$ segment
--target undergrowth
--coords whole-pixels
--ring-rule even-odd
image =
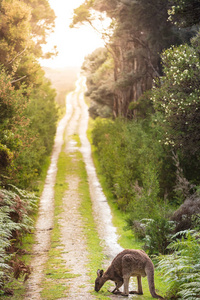
[[[19,279],[26,280],[30,274],[30,270],[29,266],[22,257],[22,252],[23,250],[21,246],[25,235],[31,232],[33,228],[33,219],[30,217],[36,209],[37,198],[34,194],[20,189],[12,185],[9,185],[7,190],[2,188],[0,191],[0,235],[1,239],[0,248],[0,295],[12,295],[14,290],[10,287],[15,280],[15,279]]]
[[[170,299],[181,299],[194,300],[199,298],[200,292],[200,276],[199,272],[200,250],[200,241],[199,232],[192,230],[188,230],[177,233],[173,238],[175,240],[170,244],[168,248],[172,250],[172,254],[160,257],[159,267],[164,275],[164,277],[167,287],[167,294]]]
[[[34,203],[28,199],[28,206],[31,206],[33,204],[33,209],[25,211],[28,213],[28,218],[31,224],[31,229],[27,231],[27,229],[23,230],[19,236],[19,242],[15,239],[11,241],[16,245],[13,249],[17,254],[13,257],[17,259],[16,262],[21,262],[19,266],[27,268],[28,274],[30,270],[29,266],[31,262],[32,256],[31,254],[33,245],[35,241],[34,238],[33,229],[37,218],[39,197],[41,196],[44,186],[47,173],[50,163],[50,157],[47,157],[42,167],[42,171],[41,172],[39,181],[37,183],[37,189],[34,190],[35,194],[27,192],[28,191],[21,190],[16,187],[12,186],[14,188],[13,193],[18,191],[19,198],[22,192],[23,195],[29,195],[34,198],[35,198]],[[19,300],[23,299],[25,292],[25,288],[24,279],[27,278],[25,274],[21,273],[22,274],[15,279],[14,273],[12,269],[10,269],[9,276],[6,281],[4,289],[5,293],[2,291],[1,295],[2,299],[11,300]],[[7,261],[9,264],[9,259],[14,260],[11,252],[9,258]],[[3,252],[1,252],[1,264],[3,259]],[[1,267],[1,273],[3,270],[2,265]],[[20,211],[20,207],[18,204],[18,208]],[[22,209],[21,213],[24,211]]]

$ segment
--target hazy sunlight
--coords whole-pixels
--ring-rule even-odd
[[[47,44],[43,47],[44,51],[51,51],[51,50],[55,44],[59,53],[58,56],[53,58],[54,59],[42,60],[40,62],[42,66],[54,68],[61,68],[70,66],[81,66],[84,60],[84,57],[90,53],[97,48],[103,46],[104,44],[97,32],[94,31],[89,25],[85,26],[82,26],[78,29],[70,29],[69,26],[71,22],[73,14],[73,9],[79,6],[85,0],[75,0],[71,1],[63,0],[49,0],[50,5],[54,10],[57,17],[55,24],[55,32],[49,36],[47,40]]]

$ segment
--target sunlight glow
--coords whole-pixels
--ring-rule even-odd
[[[71,1],[67,0],[49,0],[50,5],[55,12],[57,17],[55,23],[55,32],[50,35],[47,40],[47,44],[43,48],[44,52],[51,51],[55,44],[59,53],[57,57],[50,59],[41,60],[40,62],[42,66],[53,68],[59,68],[77,66],[81,66],[84,60],[84,57],[95,50],[96,48],[104,46],[104,43],[100,35],[96,32],[88,25],[84,25],[77,29],[70,29],[69,26],[71,22],[73,14],[73,9],[77,7],[82,4],[85,0],[75,0]]]

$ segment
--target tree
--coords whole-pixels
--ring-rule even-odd
[[[54,25],[55,17],[55,13],[52,8],[51,8],[49,3],[48,0],[23,0],[30,8],[31,6],[31,19],[30,21],[32,36],[35,42],[34,46],[32,49],[33,52],[36,57],[41,57],[42,53],[41,44],[45,44],[46,42],[46,36],[53,31],[55,24]]]
[[[136,109],[130,110],[130,103],[137,102],[141,95],[146,91],[151,88],[153,79],[162,73],[160,63],[159,53],[161,53],[162,49],[167,47],[173,43],[180,43],[178,31],[174,31],[174,26],[168,22],[168,0],[162,1],[155,0],[151,1],[147,0],[136,1],[126,0],[121,1],[117,0],[113,1],[95,0],[97,1],[85,1],[79,8],[74,11],[73,25],[80,23],[88,22],[93,25],[94,15],[94,11],[105,13],[112,19],[110,26],[110,31],[112,33],[107,40],[106,47],[108,51],[112,56],[114,64],[113,66],[114,84],[112,87],[113,97],[113,112],[114,116],[134,117]],[[131,105],[132,108],[137,106]]]
[[[113,102],[113,94],[112,90],[113,82],[113,59],[105,48],[100,48],[95,50],[92,54],[88,55],[85,60],[83,64],[82,68],[87,76],[87,86],[88,88],[85,96],[89,96],[91,100],[89,111],[91,116],[94,118],[98,116],[105,117],[112,116]]]
[[[46,157],[50,154],[52,147],[56,130],[57,112],[55,101],[55,92],[45,78],[42,69],[37,60],[42,55],[41,48],[41,44],[45,42],[45,35],[53,28],[54,20],[54,14],[49,5],[47,0],[30,0],[25,1],[21,0],[0,0],[0,12],[1,16],[0,25],[0,186],[0,230],[1,234],[0,257],[0,294],[3,295],[4,291],[4,283],[8,284],[14,275],[17,279],[22,274],[26,280],[31,268],[17,258],[18,250],[18,242],[21,248],[21,239],[24,233],[30,231],[32,223],[30,216],[36,206],[37,200],[35,196],[19,189],[10,184],[14,183],[23,188],[29,189],[33,189],[37,178]],[[17,268],[17,274],[11,274]]]
[[[199,179],[198,172],[200,165],[200,137],[199,133],[200,129],[199,125],[200,123],[200,88],[199,90],[200,82],[200,53],[194,44],[199,44],[199,36],[198,36],[192,40],[192,45],[182,45],[178,47],[172,47],[163,53],[162,58],[164,69],[164,75],[160,80],[157,87],[154,87],[152,99],[154,103],[155,110],[157,111],[158,120],[162,120],[162,125],[164,128],[166,133],[164,143],[172,146],[176,151],[180,151],[180,155],[185,162],[184,164],[187,169],[190,179],[197,180]]]
[[[53,10],[51,9],[47,0],[30,1],[10,0],[12,1],[1,0],[0,3],[1,20],[0,27],[0,34],[1,38],[0,43],[0,63],[4,65],[11,75],[14,76],[13,82],[23,81],[29,84],[34,81],[33,78],[29,78],[32,69],[32,74],[36,74],[36,70],[35,66],[38,65],[35,59],[42,56],[41,45],[45,43],[46,35],[53,29],[55,16]]]
[[[18,60],[20,56],[31,44],[30,35],[31,32],[30,27],[31,12],[30,8],[23,2],[18,0],[14,0],[10,1],[2,0],[0,8],[1,13],[0,34],[1,38],[0,43],[0,61],[4,66],[8,67],[13,64],[13,69],[15,69]]]

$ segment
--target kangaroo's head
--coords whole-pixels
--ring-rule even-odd
[[[104,271],[103,270],[99,270],[98,268],[97,273],[97,277],[95,281],[95,291],[98,292],[101,288],[105,282],[105,280],[103,278]]]

